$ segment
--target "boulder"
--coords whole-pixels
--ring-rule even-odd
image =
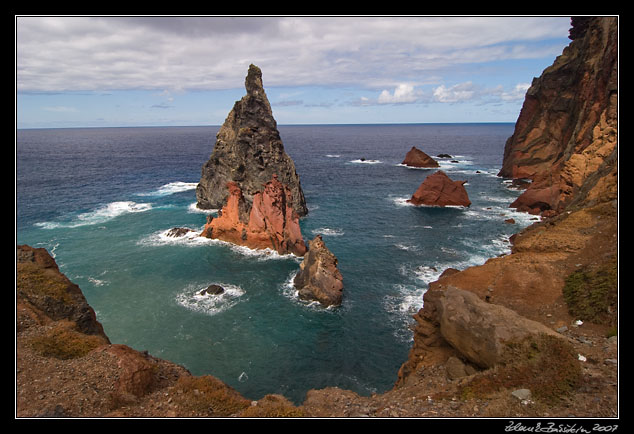
[[[340,305],[342,300],[343,290],[343,281],[342,276],[337,267],[338,260],[335,256],[326,246],[322,239],[321,235],[317,235],[313,240],[309,242],[309,247],[298,272],[294,279],[294,285],[301,299],[320,302],[323,306]]]
[[[453,181],[447,176],[445,172],[439,170],[429,176],[424,180],[408,202],[417,205],[438,206],[442,207],[447,206],[461,206],[466,207],[470,206],[471,202],[464,187],[465,181]]]
[[[431,157],[425,153],[414,146],[408,152],[405,157],[401,164],[412,167],[431,168],[439,167],[439,164]]]
[[[433,309],[442,336],[450,345],[471,362],[483,368],[490,368],[502,361],[502,357],[508,342],[518,341],[529,335],[542,333],[554,336],[561,337],[555,331],[538,322],[528,319],[503,306],[485,302],[474,293],[451,286],[443,290],[430,290],[425,295],[425,309]]]

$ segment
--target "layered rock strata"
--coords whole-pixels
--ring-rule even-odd
[[[196,189],[197,207],[203,209],[221,209],[231,193],[226,185],[231,182],[239,186],[249,207],[254,197],[271,178],[275,174],[280,182],[290,189],[292,207],[300,218],[308,213],[300,181],[294,163],[285,151],[270,105],[263,87],[261,69],[254,65],[250,65],[245,81],[246,95],[240,100],[236,102],[217,134],[214,148],[209,160],[203,165],[201,177]]]
[[[307,250],[301,232],[298,215],[292,207],[292,194],[289,188],[281,183],[274,174],[269,182],[264,185],[262,189],[254,194],[252,204],[248,203],[239,185],[235,182],[228,182],[227,187],[229,195],[218,217],[209,216],[201,235],[208,238],[217,239],[255,249],[272,249],[281,254],[293,254],[299,256],[303,256]]]
[[[300,269],[294,279],[294,285],[301,299],[312,301],[318,301],[323,307],[341,305],[343,291],[343,281],[342,276],[337,266],[338,260],[334,254],[328,249],[322,239],[321,235],[317,235],[313,240],[309,242],[309,247],[308,251],[300,265]]]
[[[408,152],[405,157],[401,164],[411,167],[426,168],[433,168],[440,167],[436,160],[414,146]]]
[[[617,168],[618,41],[618,17],[582,17],[572,19],[570,34],[572,41],[550,67],[546,68],[539,78],[535,78],[527,92],[514,132],[505,145],[503,164],[499,177],[532,179],[530,186],[511,206],[519,210],[547,216],[557,214],[571,204],[593,203],[616,198]]]
[[[250,65],[245,84],[247,94],[235,104],[219,131],[212,155],[203,167],[201,179],[196,189],[197,205],[201,209],[222,208],[219,218],[210,216],[201,235],[211,238],[218,239],[256,249],[272,249],[282,254],[292,253],[301,256],[306,250],[299,226],[298,219],[308,213],[299,178],[292,160],[285,152],[262,82],[262,72],[256,65]]]
[[[426,178],[421,184],[413,195],[408,201],[415,205],[422,205],[443,207],[448,206],[458,206],[469,207],[471,203],[464,185],[467,181],[453,181],[444,171],[437,171]]]

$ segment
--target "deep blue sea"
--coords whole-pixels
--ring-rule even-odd
[[[509,236],[531,223],[531,216],[507,208],[520,192],[508,188],[509,184],[496,175],[501,167],[504,143],[513,131],[514,123],[494,124],[435,124],[278,126],[286,151],[295,162],[310,213],[299,222],[306,241],[321,233],[327,246],[338,257],[345,288],[342,307],[326,309],[298,300],[290,283],[299,266],[300,258],[250,250],[198,237],[168,239],[163,233],[176,226],[201,230],[207,214],[195,208],[195,187],[214,146],[217,127],[156,127],[17,130],[16,140],[17,243],[46,248],[53,255],[62,272],[80,286],[112,342],[124,344],[185,366],[195,375],[212,374],[253,400],[269,393],[281,393],[299,405],[309,389],[336,386],[366,395],[390,390],[412,344],[412,315],[421,308],[426,287],[448,267],[464,269],[510,251]],[[413,145],[430,155],[451,154],[453,159],[438,159],[442,168],[453,180],[464,180],[472,203],[470,209],[415,207],[405,202],[433,169],[410,169],[399,164]],[[225,286],[226,292],[219,297],[196,295],[213,282]],[[512,216],[516,224],[503,222]]]

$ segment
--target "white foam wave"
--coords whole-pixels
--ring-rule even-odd
[[[220,210],[216,209],[202,209],[197,207],[197,203],[195,202],[188,206],[188,212],[191,213],[212,214],[216,213]]]
[[[331,158],[338,158],[342,156],[339,154],[326,154],[326,157]]]
[[[416,206],[409,202],[407,201],[412,198],[410,197],[412,196],[405,196],[401,197],[389,197],[390,200],[396,205],[400,207],[411,206]]]
[[[190,310],[210,315],[215,315],[233,307],[239,302],[243,300],[242,296],[246,293],[240,286],[219,282],[212,282],[203,284],[191,284],[187,286],[176,295],[176,302],[180,305]],[[212,284],[217,284],[224,288],[224,293],[216,295],[209,294],[201,295],[200,292]]]
[[[195,189],[199,183],[183,182],[181,181],[171,182],[172,183],[165,184],[154,191],[146,193],[138,193],[137,196],[165,196],[180,192],[191,190]]]
[[[104,223],[119,216],[130,213],[138,213],[147,211],[153,208],[151,203],[138,203],[131,201],[116,201],[108,204],[102,207],[90,212],[79,214],[71,222],[44,222],[36,223],[35,225],[45,229],[70,228]]]
[[[200,235],[202,228],[187,232],[180,236],[176,237],[167,235],[171,229],[158,231],[138,241],[137,245],[154,247],[168,245],[176,245],[190,247],[196,247],[204,245],[215,245],[228,247],[231,250],[243,256],[249,257],[261,261],[265,260],[290,259],[301,262],[301,258],[292,254],[281,254],[274,250],[270,249],[253,249],[243,246],[236,245],[232,243],[216,239],[211,239]]]
[[[439,168],[435,167],[420,167],[410,166],[405,164],[399,163],[400,164],[396,164],[396,166],[404,167],[408,169],[419,170],[436,170]]]
[[[319,234],[327,236],[340,236],[344,235],[344,231],[340,229],[334,228],[320,227],[322,228],[318,228],[311,231],[314,235],[318,235]]]
[[[206,244],[210,244],[212,240],[208,238],[200,236],[201,229],[197,231],[192,229],[192,230],[178,237],[172,236],[168,236],[168,232],[172,229],[162,230],[154,233],[138,241],[136,245],[147,246],[177,245],[194,247]]]
[[[349,161],[350,163],[363,164],[379,164],[383,162],[379,160],[365,159],[357,159]]]
[[[419,250],[419,246],[413,245],[409,245],[401,243],[398,243],[394,245],[399,249],[407,251],[415,251]]]
[[[397,290],[397,295],[390,295],[385,297],[386,304],[385,305],[387,311],[393,313],[404,314],[409,317],[423,307],[423,297],[427,289],[423,287],[412,285],[397,284],[393,286]]]

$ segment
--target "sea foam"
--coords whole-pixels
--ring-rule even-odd
[[[138,193],[137,196],[149,196],[158,197],[165,196],[181,192],[195,189],[199,183],[177,181],[169,183],[163,185],[156,190],[146,193]]]
[[[116,201],[95,210],[77,215],[75,218],[68,222],[45,222],[35,223],[36,226],[46,229],[68,228],[72,228],[89,225],[102,224],[119,216],[130,213],[138,213],[147,211],[152,209],[152,204],[148,203],[138,203],[131,201]]]
[[[191,284],[182,289],[176,296],[176,303],[190,310],[210,315],[215,315],[224,311],[234,306],[243,299],[245,292],[240,286],[219,282],[212,282],[201,284]],[[215,295],[209,294],[201,295],[200,292],[212,284],[220,285],[225,291],[221,294]]]

